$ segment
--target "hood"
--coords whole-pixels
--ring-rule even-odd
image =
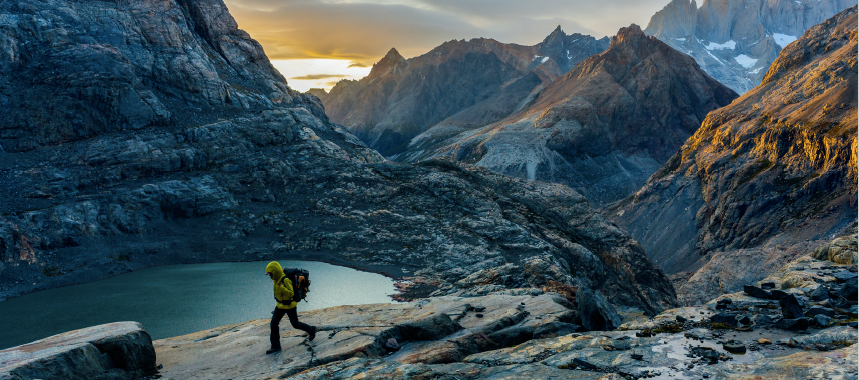
[[[266,269],[266,273],[271,273],[273,274],[272,278],[274,282],[278,280],[284,276],[284,273],[281,265],[277,262],[274,261],[267,264]]]

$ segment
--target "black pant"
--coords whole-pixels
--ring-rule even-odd
[[[272,348],[280,347],[280,343],[279,324],[285,314],[287,315],[292,326],[297,329],[303,330],[309,334],[312,330],[311,326],[298,321],[297,310],[297,306],[296,308],[286,309],[275,308],[271,322],[271,332],[270,339]]]

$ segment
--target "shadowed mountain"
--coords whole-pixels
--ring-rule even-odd
[[[763,277],[783,263],[856,225],[857,213],[857,20],[855,5],[806,32],[800,39],[786,47],[772,65],[759,86],[725,107],[710,113],[700,128],[638,192],[613,206],[609,214],[645,246],[652,259],[668,273],[695,274],[679,290],[683,301],[693,303],[725,291],[734,291]]]
[[[0,299],[32,291],[93,280],[154,265],[197,262],[269,260],[275,258],[320,260],[398,275],[409,275],[439,296],[527,286],[595,289],[618,305],[635,306],[651,314],[676,302],[673,287],[635,241],[593,211],[581,195],[565,186],[524,181],[444,159],[409,165],[387,161],[352,135],[328,120],[316,96],[294,92],[270,64],[261,47],[238,27],[221,0],[169,0],[153,2],[87,2],[68,0],[24,0],[0,3],[0,123],[0,247]],[[381,79],[403,67],[395,52],[372,72]]]
[[[404,152],[413,137],[434,126],[454,129],[478,125],[484,125],[500,120],[523,106],[541,88],[582,60],[606,49],[609,43],[608,38],[597,40],[592,37],[579,34],[566,35],[559,27],[542,42],[534,46],[507,44],[484,38],[446,42],[420,57],[405,59],[393,48],[375,65],[368,76],[358,81],[348,80],[341,81],[332,89],[324,102],[326,111],[331,120],[342,125],[384,156],[398,159],[396,155]]]
[[[460,131],[437,126],[416,137],[409,146],[408,161],[443,155],[488,168],[496,172],[529,179],[568,184],[593,202],[602,204],[621,199],[640,187],[698,128],[708,112],[727,104],[738,95],[708,76],[697,66],[692,58],[643,33],[637,25],[619,30],[606,51],[586,59],[547,86],[522,110],[490,126]]]
[[[712,77],[741,94],[760,84],[768,68],[785,46],[799,37],[807,30],[856,3],[852,0],[706,0],[699,8],[695,0],[674,0],[653,16],[645,30],[646,34],[655,36],[672,47],[695,58],[696,62]]]

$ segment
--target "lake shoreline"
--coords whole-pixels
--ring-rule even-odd
[[[301,251],[299,252],[283,252],[267,254],[258,253],[234,255],[227,257],[221,254],[201,256],[189,256],[174,257],[178,260],[170,260],[170,255],[159,255],[158,260],[147,263],[136,261],[129,261],[113,260],[111,268],[105,268],[104,263],[59,277],[54,277],[29,285],[21,284],[6,290],[0,290],[0,303],[10,299],[45,290],[88,283],[144,269],[163,266],[176,265],[218,263],[239,263],[243,262],[289,260],[309,261],[320,262],[366,272],[379,274],[392,279],[396,283],[411,280],[403,265],[381,264],[376,264],[346,260],[338,257],[336,253],[317,251]],[[398,291],[390,297],[395,300],[401,301],[413,298],[408,296],[408,291],[401,287],[397,287]],[[413,266],[407,269],[412,272],[420,267]],[[24,283],[29,284],[34,279],[23,279]],[[6,272],[15,269],[7,267]]]

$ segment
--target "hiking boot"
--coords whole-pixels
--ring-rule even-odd
[[[270,354],[274,353],[279,352],[282,350],[281,347],[273,347],[266,351],[266,354]]]
[[[313,326],[311,332],[310,330],[308,339],[309,341],[313,341],[316,335],[317,329],[317,327]]]

